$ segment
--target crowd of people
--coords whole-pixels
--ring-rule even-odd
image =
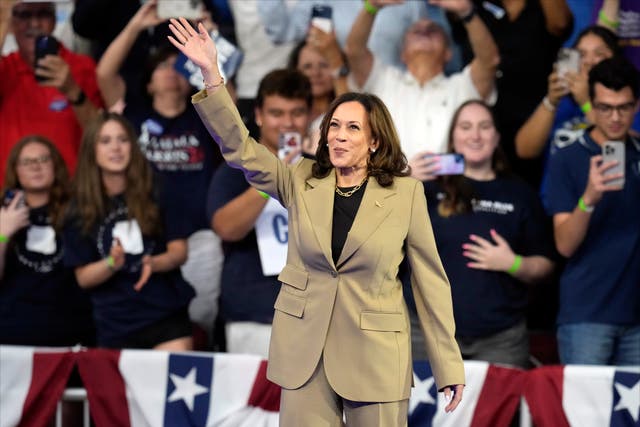
[[[295,426],[301,410],[365,421],[374,410],[361,402],[405,402],[411,382],[409,357],[430,359],[438,387],[454,393],[451,410],[461,398],[464,379],[458,364],[460,358],[531,368],[528,318],[544,313],[543,327],[557,332],[559,361],[565,364],[640,365],[640,228],[637,217],[640,200],[640,35],[640,4],[624,0],[432,0],[423,2],[395,0],[204,1],[201,18],[191,23],[158,17],[158,1],[75,0],[71,25],[87,42],[76,47],[50,41],[56,25],[56,2],[0,1],[0,48],[11,35],[16,51],[0,57],[0,344],[225,351],[270,356],[269,377],[284,387],[282,416]],[[214,33],[232,43],[245,57],[235,74],[223,76],[215,57]],[[314,27],[310,13],[315,3],[333,8],[332,29]],[[562,46],[574,49],[578,59],[569,70],[556,59]],[[377,408],[383,426],[406,409],[401,405]],[[369,350],[387,362],[383,371],[365,356]],[[464,169],[450,172],[445,161],[463,158]],[[320,396],[342,403],[321,408],[312,402]],[[623,143],[612,160],[609,150],[611,140]],[[542,287],[551,300],[531,302]],[[194,325],[206,338],[194,342]],[[56,50],[40,53],[45,42]]]

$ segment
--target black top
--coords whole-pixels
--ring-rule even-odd
[[[273,307],[280,289],[280,284],[276,276],[264,276],[261,266],[260,255],[255,228],[254,228],[243,238],[237,241],[223,241],[224,260],[221,279],[220,312],[225,321],[230,322],[250,321],[266,324],[271,324],[274,312]],[[207,205],[208,218],[211,219],[216,211],[232,201],[250,188],[241,169],[232,169],[228,164],[223,164],[216,170],[209,189]]]
[[[368,181],[365,181],[359,189],[349,197],[340,196],[338,193],[335,193],[334,200],[333,221],[332,230],[332,258],[337,267],[337,263],[346,240],[349,231],[352,225],[362,200],[363,195]],[[339,187],[340,190],[345,193],[353,189],[354,187]]]

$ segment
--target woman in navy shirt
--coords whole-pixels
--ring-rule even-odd
[[[187,311],[188,304],[195,293],[183,278],[179,268],[187,258],[187,229],[178,212],[173,211],[163,197],[158,197],[153,187],[153,174],[149,165],[136,143],[136,134],[128,121],[116,113],[104,113],[86,128],[81,145],[73,195],[65,230],[66,245],[65,263],[75,268],[75,275],[80,286],[89,289],[93,303],[99,345],[107,347],[154,348],[176,351],[192,349],[191,326]]]
[[[91,304],[86,294],[77,286],[72,270],[63,266],[63,247],[61,237],[56,228],[59,223],[63,204],[68,200],[68,173],[62,157],[51,141],[43,137],[34,135],[25,137],[16,144],[9,154],[4,181],[4,204],[0,209],[0,344],[44,346],[69,346],[77,344],[90,345],[94,343],[94,330],[91,318]]]
[[[461,105],[454,115],[449,135],[449,152],[462,154],[465,159],[465,169],[463,175],[443,175],[434,181],[425,183],[425,190],[438,250],[451,283],[457,340],[465,358],[526,367],[528,360],[528,338],[525,319],[528,291],[525,285],[539,281],[551,273],[554,265],[551,259],[553,253],[552,236],[536,195],[525,182],[508,175],[504,156],[499,146],[499,137],[490,108],[482,101],[472,100]]]

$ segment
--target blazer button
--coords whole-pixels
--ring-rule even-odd
[[[338,274],[337,272],[332,270],[331,272],[330,270],[330,275],[334,278],[335,278],[339,275]]]

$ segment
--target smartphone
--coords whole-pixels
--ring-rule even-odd
[[[12,201],[16,195],[18,191],[19,190],[11,189],[7,189],[4,194],[2,203],[4,207],[7,207]],[[25,206],[24,196],[21,196],[20,200],[18,201],[17,206],[18,208],[21,207]]]
[[[459,175],[464,173],[465,164],[463,155],[458,153],[449,153],[445,154],[431,154],[426,157],[435,157],[438,159],[440,168],[433,174],[438,175]]]
[[[621,141],[606,141],[602,147],[602,156],[604,162],[612,161],[614,160],[618,162],[617,165],[609,169],[605,173],[605,175],[618,174],[622,172],[623,176],[617,179],[608,182],[608,185],[614,186],[620,189],[624,188],[625,179],[624,174],[625,172],[625,143]]]
[[[279,141],[278,158],[283,159],[293,151],[297,151],[300,152],[301,148],[302,138],[299,132],[285,132],[280,134]]]
[[[560,48],[558,52],[556,64],[556,71],[560,77],[564,77],[567,72],[572,72],[577,73],[580,69],[580,53],[576,49],[568,48]]]
[[[57,55],[59,50],[59,42],[52,36],[41,35],[36,38],[35,43],[35,58],[34,69],[38,68],[38,61],[43,58],[47,55]],[[36,80],[40,82],[47,80],[47,78],[40,76],[36,75]]]
[[[203,10],[201,0],[158,0],[157,7],[157,14],[159,18],[165,19],[183,17],[188,20],[195,20],[201,18]]]
[[[332,14],[332,10],[331,6],[323,5],[313,5],[311,13],[311,24],[326,33],[330,33],[333,31]]]

